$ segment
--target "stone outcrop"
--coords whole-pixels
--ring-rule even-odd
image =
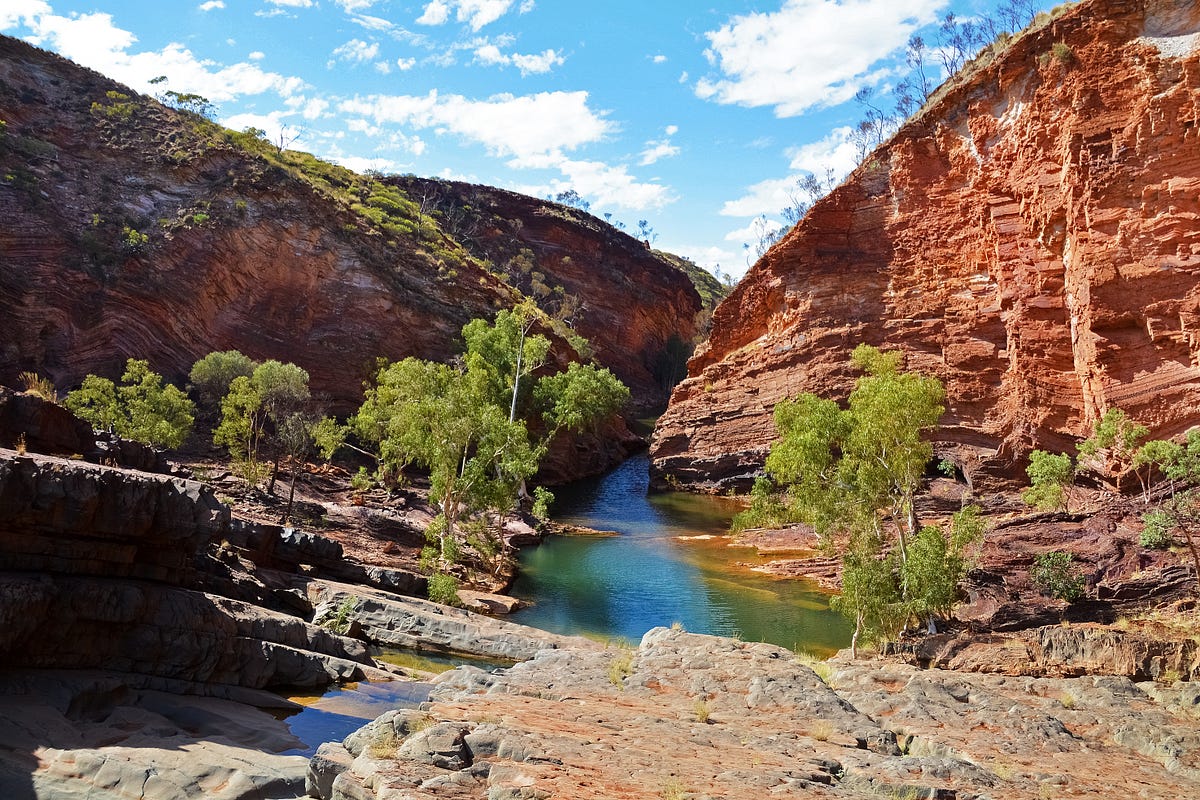
[[[220,541],[229,529],[230,509],[218,502],[209,489],[194,481],[96,465],[82,461],[33,454],[19,455],[13,451],[0,449],[0,552],[4,553],[4,567],[10,570],[143,579],[184,585],[190,580],[194,557],[211,541]]]
[[[1066,450],[1108,409],[1120,407],[1159,439],[1178,434],[1197,422],[1200,386],[1200,8],[1177,0],[1087,0],[968,68],[765,255],[714,313],[712,336],[695,356],[658,427],[652,450],[656,475],[705,489],[750,480],[775,435],[772,410],[782,398],[808,391],[845,399],[854,380],[848,352],[861,342],[904,351],[909,369],[939,376],[947,385],[947,411],[935,435],[940,456],[952,458],[982,488],[988,478],[1021,477],[1022,456],[1033,448]]]
[[[886,796],[1040,798],[1048,795],[1184,797],[1200,791],[1200,729],[1190,708],[1198,696],[1194,685],[1138,683],[1117,676],[1059,679],[960,674],[889,663],[836,660],[810,668],[783,648],[659,629],[649,632],[636,650],[545,651],[530,661],[491,675],[466,667],[444,675],[423,709],[389,712],[341,742],[324,745],[309,767],[308,793],[326,800],[405,798],[683,797],[760,798],[769,795],[863,798]]]
[[[201,797],[217,800],[266,800],[302,796],[307,758],[284,753],[303,749],[305,745],[290,734],[286,722],[254,706],[295,711],[295,705],[267,693],[240,692],[236,702],[222,697],[187,696],[166,681],[157,684],[123,674],[83,672],[5,672],[0,683],[0,795],[9,800],[86,797],[90,800],[126,800],[133,797],[178,800]]]
[[[0,39],[0,166],[9,177],[0,182],[0,252],[0,382],[13,382],[21,370],[34,370],[68,389],[90,372],[116,377],[128,357],[147,358],[155,370],[174,380],[185,378],[193,362],[210,351],[237,348],[253,358],[292,361],[310,372],[312,388],[343,411],[361,403],[361,386],[379,357],[447,359],[457,352],[460,329],[472,318],[489,316],[521,298],[484,261],[463,249],[468,235],[438,226],[430,207],[406,212],[390,228],[380,223],[364,178],[301,154],[273,159],[258,151],[271,146],[231,135],[204,120],[171,110],[91,71],[6,36]],[[632,386],[641,405],[665,402],[664,390],[650,378],[655,356],[673,335],[689,341],[702,300],[675,262],[594,218],[556,212],[557,205],[480,188],[495,215],[529,214],[529,237],[543,240],[537,267],[549,283],[566,286],[583,301],[574,324],[593,337],[596,354]]]
[[[1008,675],[1066,677],[1097,674],[1123,676],[1137,681],[1160,680],[1191,680],[1200,678],[1200,646],[1193,639],[1174,639],[1085,625],[1043,627],[1011,634],[969,635],[958,636],[942,635],[926,637],[918,643],[918,660],[925,666],[969,672],[991,672]]]
[[[353,620],[361,629],[364,638],[378,645],[397,648],[423,650],[502,661],[524,661],[542,651],[562,648],[585,649],[599,646],[583,637],[563,636],[411,597],[400,597],[366,587],[297,578],[293,584],[305,591],[320,616],[322,608],[330,610],[348,602],[354,603]]]
[[[294,616],[203,591],[204,576],[198,569],[210,545],[216,546],[230,531],[230,512],[202,483],[56,457],[0,450],[0,547],[4,569],[0,574],[0,665],[24,668],[101,668],[180,681],[252,687],[319,686],[377,673],[363,643],[337,635]]]

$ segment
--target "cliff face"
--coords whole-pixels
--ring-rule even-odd
[[[458,351],[458,333],[465,322],[513,305],[521,297],[488,262],[468,252],[448,222],[376,180],[222,129],[194,115],[176,112],[98,75],[10,38],[0,38],[0,216],[0,381],[13,382],[20,370],[34,370],[69,388],[90,371],[115,377],[127,357],[148,358],[155,369],[175,379],[185,377],[193,361],[213,350],[236,348],[257,359],[291,360],[309,371],[313,388],[342,409],[356,405],[377,357],[446,359]],[[648,366],[671,335],[689,339],[701,300],[679,268],[605,225],[545,212],[552,204],[512,196],[500,213],[531,214],[529,231],[572,268],[560,283],[583,300],[577,328],[594,339],[596,356],[632,386],[638,403],[665,403],[667,389],[656,386]]]
[[[854,382],[847,355],[860,341],[906,352],[908,368],[939,376],[947,384],[947,413],[935,435],[938,450],[978,478],[1019,474],[1020,457],[1032,448],[1065,449],[1108,409],[1119,407],[1163,438],[1196,424],[1200,387],[1200,8],[1177,0],[1093,0],[1018,38],[1002,55],[954,84],[875,153],[762,259],[714,314],[712,337],[693,359],[660,424],[652,452],[658,474],[698,485],[746,477],[760,464],[775,433],[771,413],[779,399],[807,391],[844,398]]]
[[[591,343],[594,356],[631,387],[637,405],[662,410],[674,385],[683,375],[687,347],[697,334],[697,314],[726,290],[713,276],[693,265],[685,273],[686,262],[659,251],[579,209],[492,187],[449,181],[404,176],[393,179],[415,201],[422,205],[474,255],[492,264],[504,281],[532,298],[544,309]]]

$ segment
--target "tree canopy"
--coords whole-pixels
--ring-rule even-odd
[[[952,519],[949,536],[938,527],[920,527],[913,502],[932,454],[932,445],[922,437],[943,415],[944,388],[937,378],[901,370],[902,354],[860,344],[851,354],[851,362],[863,371],[843,408],[836,402],[810,393],[777,404],[774,418],[779,434],[766,461],[767,479],[756,486],[751,507],[735,520],[735,528],[793,522],[807,523],[830,545],[836,541],[843,547],[843,593],[833,605],[855,622],[854,649],[860,639],[890,638],[911,616],[925,619],[948,614],[957,596],[957,584],[966,568],[966,548],[983,534],[974,512]],[[888,542],[887,521],[895,532],[894,549]]]
[[[149,444],[171,448],[178,448],[187,437],[194,423],[195,407],[182,391],[170,384],[163,385],[162,376],[151,371],[146,360],[129,359],[119,387],[112,380],[88,374],[80,388],[69,393],[63,402],[67,408],[96,427],[113,431],[120,436]]]
[[[453,366],[410,358],[381,367],[351,425],[360,439],[376,448],[384,473],[393,477],[412,464],[429,472],[432,498],[440,511],[427,533],[432,546],[425,556],[443,574],[459,559],[463,544],[494,553],[497,543],[488,534],[487,513],[508,511],[516,502],[526,480],[534,475],[551,439],[563,429],[577,430],[619,409],[628,400],[628,389],[606,369],[572,362],[565,371],[545,375],[550,340],[534,331],[540,322],[540,313],[530,303],[498,313],[494,321],[473,320],[462,329],[466,350]]]

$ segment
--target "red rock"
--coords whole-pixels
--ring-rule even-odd
[[[1022,475],[1022,456],[1034,447],[1065,451],[1108,409],[1120,407],[1159,438],[1178,434],[1197,422],[1200,393],[1200,53],[1195,48],[1200,12],[1194,5],[1093,0],[1018,38],[1000,57],[959,80],[873,154],[759,262],[714,313],[712,338],[690,361],[688,379],[676,388],[651,448],[656,475],[704,489],[747,479],[760,465],[775,432],[771,414],[778,400],[808,391],[844,399],[854,382],[848,352],[862,342],[905,351],[908,369],[937,375],[947,384],[947,412],[935,436],[939,453],[953,457],[973,480]],[[1065,64],[1049,53],[1058,41],[1068,45],[1072,58]]]
[[[373,374],[378,357],[447,360],[460,351],[460,330],[471,318],[488,317],[521,298],[498,274],[507,248],[530,247],[548,286],[561,286],[585,302],[574,318],[575,329],[589,338],[599,361],[632,387],[635,408],[662,407],[668,388],[654,376],[656,361],[673,336],[690,342],[702,300],[678,262],[595,218],[553,204],[497,190],[438,182],[486,210],[483,222],[525,220],[518,236],[508,241],[489,227],[452,239],[425,208],[421,236],[378,225],[362,212],[354,175],[328,164],[311,167],[322,176],[302,179],[295,165],[285,167],[233,142],[215,126],[163,107],[115,82],[9,37],[0,39],[0,173],[12,176],[0,183],[0,383],[14,383],[20,371],[34,370],[67,390],[89,373],[118,377],[127,357],[147,358],[155,370],[182,384],[195,360],[212,351],[236,348],[253,358],[292,361],[310,372],[312,389],[341,413],[359,405],[363,380]],[[116,102],[108,92],[127,94],[138,110],[129,120],[103,112]],[[557,336],[560,361],[571,355],[569,345]],[[130,230],[147,237],[142,244],[128,240]]]

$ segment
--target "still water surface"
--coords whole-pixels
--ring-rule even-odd
[[[605,477],[560,488],[554,514],[559,521],[614,533],[607,536],[557,536],[521,553],[521,572],[513,593],[535,604],[512,615],[513,621],[565,634],[580,634],[637,641],[648,629],[680,622],[688,631],[741,637],[747,641],[765,641],[826,656],[848,645],[850,631],[844,619],[829,610],[827,595],[800,581],[772,579],[740,565],[764,562],[751,548],[732,547],[726,534],[737,505],[726,499],[680,493],[648,494],[648,460],[645,455],[633,458]],[[292,732],[306,744],[294,754],[311,755],[322,741],[338,741],[391,707],[414,707],[428,697],[428,684],[397,682],[337,687],[321,696],[292,698],[305,704],[305,709],[287,720]],[[455,660],[445,663],[422,663],[417,666],[434,671],[460,663]]]
[[[618,534],[609,536],[558,536],[521,553],[521,570],[513,594],[535,604],[512,615],[513,621],[561,633],[623,638],[636,642],[649,628],[680,622],[688,631],[741,637],[747,641],[765,641],[826,656],[849,644],[849,629],[844,619],[828,609],[828,596],[803,581],[774,579],[738,565],[764,562],[752,548],[731,547],[727,534],[731,517],[740,508],[728,499],[683,493],[648,493],[648,458],[644,454],[629,460],[605,477],[556,490],[555,519],[564,522]]]

